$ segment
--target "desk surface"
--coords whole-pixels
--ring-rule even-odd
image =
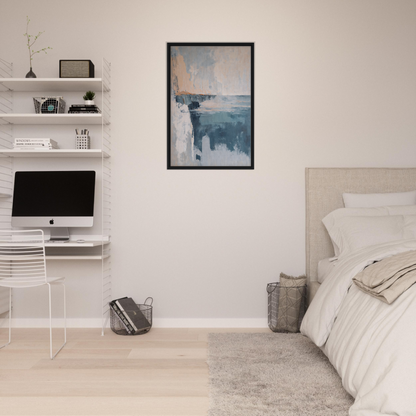
[[[79,242],[75,240],[70,240],[68,241],[58,241],[54,242],[50,241],[45,241],[45,248],[88,248],[100,246],[109,244],[109,241],[93,240],[86,240],[82,242]],[[34,241],[28,240],[24,242],[22,241],[13,242],[15,241],[5,242],[1,242],[0,247],[5,246],[9,247],[12,246],[20,247],[21,246],[29,246],[31,245],[40,247],[41,241]]]
[[[108,258],[109,254],[106,249],[104,254],[98,247],[108,245],[110,241],[94,240],[87,240],[83,242],[77,242],[77,240],[70,240],[66,242],[62,241],[53,242],[49,241],[45,241],[45,248],[46,260],[102,260]],[[33,241],[29,241],[25,243],[20,242],[12,243],[14,242],[0,243],[0,247],[4,246],[11,247],[27,247]],[[85,251],[84,249],[90,249]],[[97,247],[97,249],[92,248]]]
[[[83,242],[78,242],[75,240],[70,240],[66,242],[62,241],[53,242],[49,241],[45,241],[45,248],[54,247],[58,248],[65,247],[77,248],[88,247],[94,247],[109,244],[109,242],[107,241],[91,241],[87,240]]]

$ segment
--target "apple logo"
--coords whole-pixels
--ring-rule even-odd
[[[54,225],[54,219],[51,219],[49,222],[50,225]]]

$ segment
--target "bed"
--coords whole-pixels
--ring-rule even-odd
[[[322,259],[335,258],[334,246],[321,220],[329,214],[344,206],[342,194],[346,192],[362,194],[404,192],[416,190],[416,168],[307,168],[306,173],[306,268],[309,290],[308,295],[309,307],[302,324],[301,332],[313,340],[322,349],[341,376],[344,387],[356,400],[348,413],[353,416],[379,416],[383,415],[416,416],[416,285],[412,286],[393,303],[389,305],[365,293],[352,284],[352,278],[372,263],[405,252],[416,250],[416,241],[413,237],[362,248],[339,259],[322,284],[318,283],[318,264]]]

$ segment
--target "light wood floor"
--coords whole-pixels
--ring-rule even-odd
[[[109,415],[122,416],[198,416],[207,415],[208,405],[208,368],[206,362],[208,332],[267,332],[267,329],[161,329],[153,328],[147,335],[129,337],[117,336],[108,329],[103,338],[99,329],[68,329],[68,343],[53,361],[49,359],[49,338],[47,329],[13,329],[11,345],[0,350],[0,415],[5,416],[19,415],[64,416],[105,416]],[[6,330],[0,329],[0,346],[6,340]],[[57,346],[60,340],[58,331],[56,335]]]

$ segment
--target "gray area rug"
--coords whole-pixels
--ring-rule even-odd
[[[349,407],[353,404],[353,399],[342,387],[340,378],[321,350],[308,339],[300,334],[264,333],[211,333],[208,339],[208,361],[210,376],[210,405],[209,416],[347,416]]]

